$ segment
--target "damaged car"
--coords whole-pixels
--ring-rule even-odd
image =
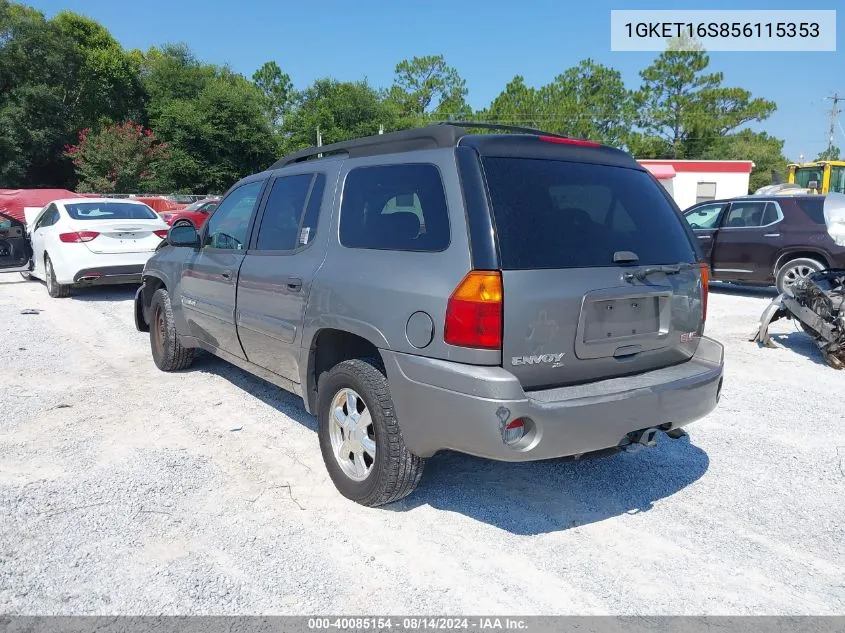
[[[784,318],[794,320],[813,339],[827,364],[837,369],[845,369],[845,287],[845,268],[830,268],[812,273],[796,281],[774,299],[762,314],[758,328],[751,340],[767,347],[775,347],[768,332],[771,323]],[[837,245],[845,247],[845,195],[831,192],[824,200],[824,218],[827,232]]]

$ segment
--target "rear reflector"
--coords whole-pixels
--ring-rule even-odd
[[[555,143],[589,147],[600,147],[601,143],[588,140],[560,137],[548,136],[539,136],[540,141]]]
[[[159,238],[163,239],[167,238],[168,230],[164,229],[166,230],[155,230],[154,232]]]
[[[89,242],[96,238],[99,234],[98,232],[88,231],[80,231],[82,232],[61,233],[59,236],[61,242],[68,243],[72,243]]]
[[[502,341],[502,304],[503,298],[501,272],[497,271],[472,271],[466,275],[448,300],[445,320],[444,339],[447,344],[464,347],[487,349],[501,349]]]
[[[702,320],[706,322],[709,290],[709,276],[710,272],[709,267],[706,263],[700,263],[700,271],[702,287]]]
[[[519,442],[526,432],[526,426],[524,420],[520,418],[512,421],[507,424],[503,432],[503,442],[508,445],[513,445]]]

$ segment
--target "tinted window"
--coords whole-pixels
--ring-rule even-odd
[[[614,253],[618,251],[632,251],[637,254],[640,264],[664,264],[694,261],[695,253],[680,219],[661,188],[646,172],[627,168],[549,160],[487,157],[483,162],[491,198],[503,269],[565,268],[612,266]]]
[[[761,221],[761,226],[766,226],[777,222],[781,216],[777,205],[773,202],[767,202]]]
[[[205,246],[210,248],[233,249],[239,250],[244,248],[248,228],[252,213],[265,181],[258,181],[242,185],[234,190],[222,201],[206,223],[206,232]]]
[[[65,208],[72,219],[77,220],[137,220],[158,219],[158,215],[149,207],[140,203],[119,202],[113,201],[98,202],[65,203]]]
[[[722,202],[717,204],[703,205],[685,213],[685,218],[693,229],[711,229],[717,226],[719,215],[725,205]]]
[[[794,201],[797,205],[808,217],[813,223],[825,225],[823,206],[823,198],[819,197],[820,198],[808,199],[796,199]]]
[[[768,203],[763,201],[742,201],[732,203],[728,212],[724,218],[722,225],[728,228],[740,228],[757,227],[762,225],[763,216]]]
[[[313,178],[313,174],[302,174],[277,178],[274,182],[266,203],[259,230],[256,248],[262,250],[292,250],[297,247],[300,236],[300,223],[303,211]]]
[[[448,212],[443,185],[438,169],[431,164],[407,164],[399,165],[356,168],[350,171],[346,178],[340,217],[340,240],[345,247],[421,251],[439,251],[447,248],[450,238]]]

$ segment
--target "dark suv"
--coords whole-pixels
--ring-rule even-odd
[[[845,247],[837,246],[827,231],[823,211],[824,195],[748,196],[725,200],[703,202],[686,209],[684,215],[698,239],[701,250],[711,267],[714,280],[770,285],[775,284],[781,293],[798,279],[803,278],[818,270],[845,267]]]
[[[700,264],[694,237],[661,185],[627,153],[590,142],[539,133],[472,135],[456,125],[438,125],[303,150],[233,185],[198,234],[193,227],[171,227],[166,245],[149,260],[134,304],[137,328],[149,331],[153,359],[160,369],[171,372],[191,365],[195,348],[204,349],[302,397],[308,411],[318,416],[319,445],[332,480],[343,495],[369,506],[404,498],[419,482],[425,458],[444,448],[510,462],[577,455],[636,444],[653,445],[659,431],[675,438],[685,435],[680,428],[716,407],[723,374],[722,345],[702,336],[707,306],[707,267]]]

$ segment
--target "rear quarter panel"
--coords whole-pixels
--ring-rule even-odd
[[[500,351],[467,349],[447,345],[442,337],[448,298],[471,267],[471,260],[462,192],[458,176],[454,149],[420,151],[398,155],[383,155],[344,161],[341,167],[332,213],[326,257],[312,288],[304,325],[303,344],[306,350],[322,328],[334,328],[361,335],[379,348],[405,353],[477,364],[498,365],[501,361]],[[439,169],[446,196],[450,222],[450,242],[446,250],[439,252],[416,252],[349,248],[342,245],[339,238],[339,218],[345,180],[351,170],[359,167],[409,163],[431,163]],[[410,317],[419,311],[430,316],[434,330],[432,342],[423,349],[412,346],[406,335],[406,326]]]
[[[782,200],[778,200],[784,213],[784,220],[781,227],[781,248],[775,261],[768,262],[774,276],[778,268],[791,257],[799,253],[815,253],[827,263],[832,266],[840,266],[845,265],[845,248],[838,246],[827,232],[825,225],[817,223],[806,210],[800,200],[787,198]]]

